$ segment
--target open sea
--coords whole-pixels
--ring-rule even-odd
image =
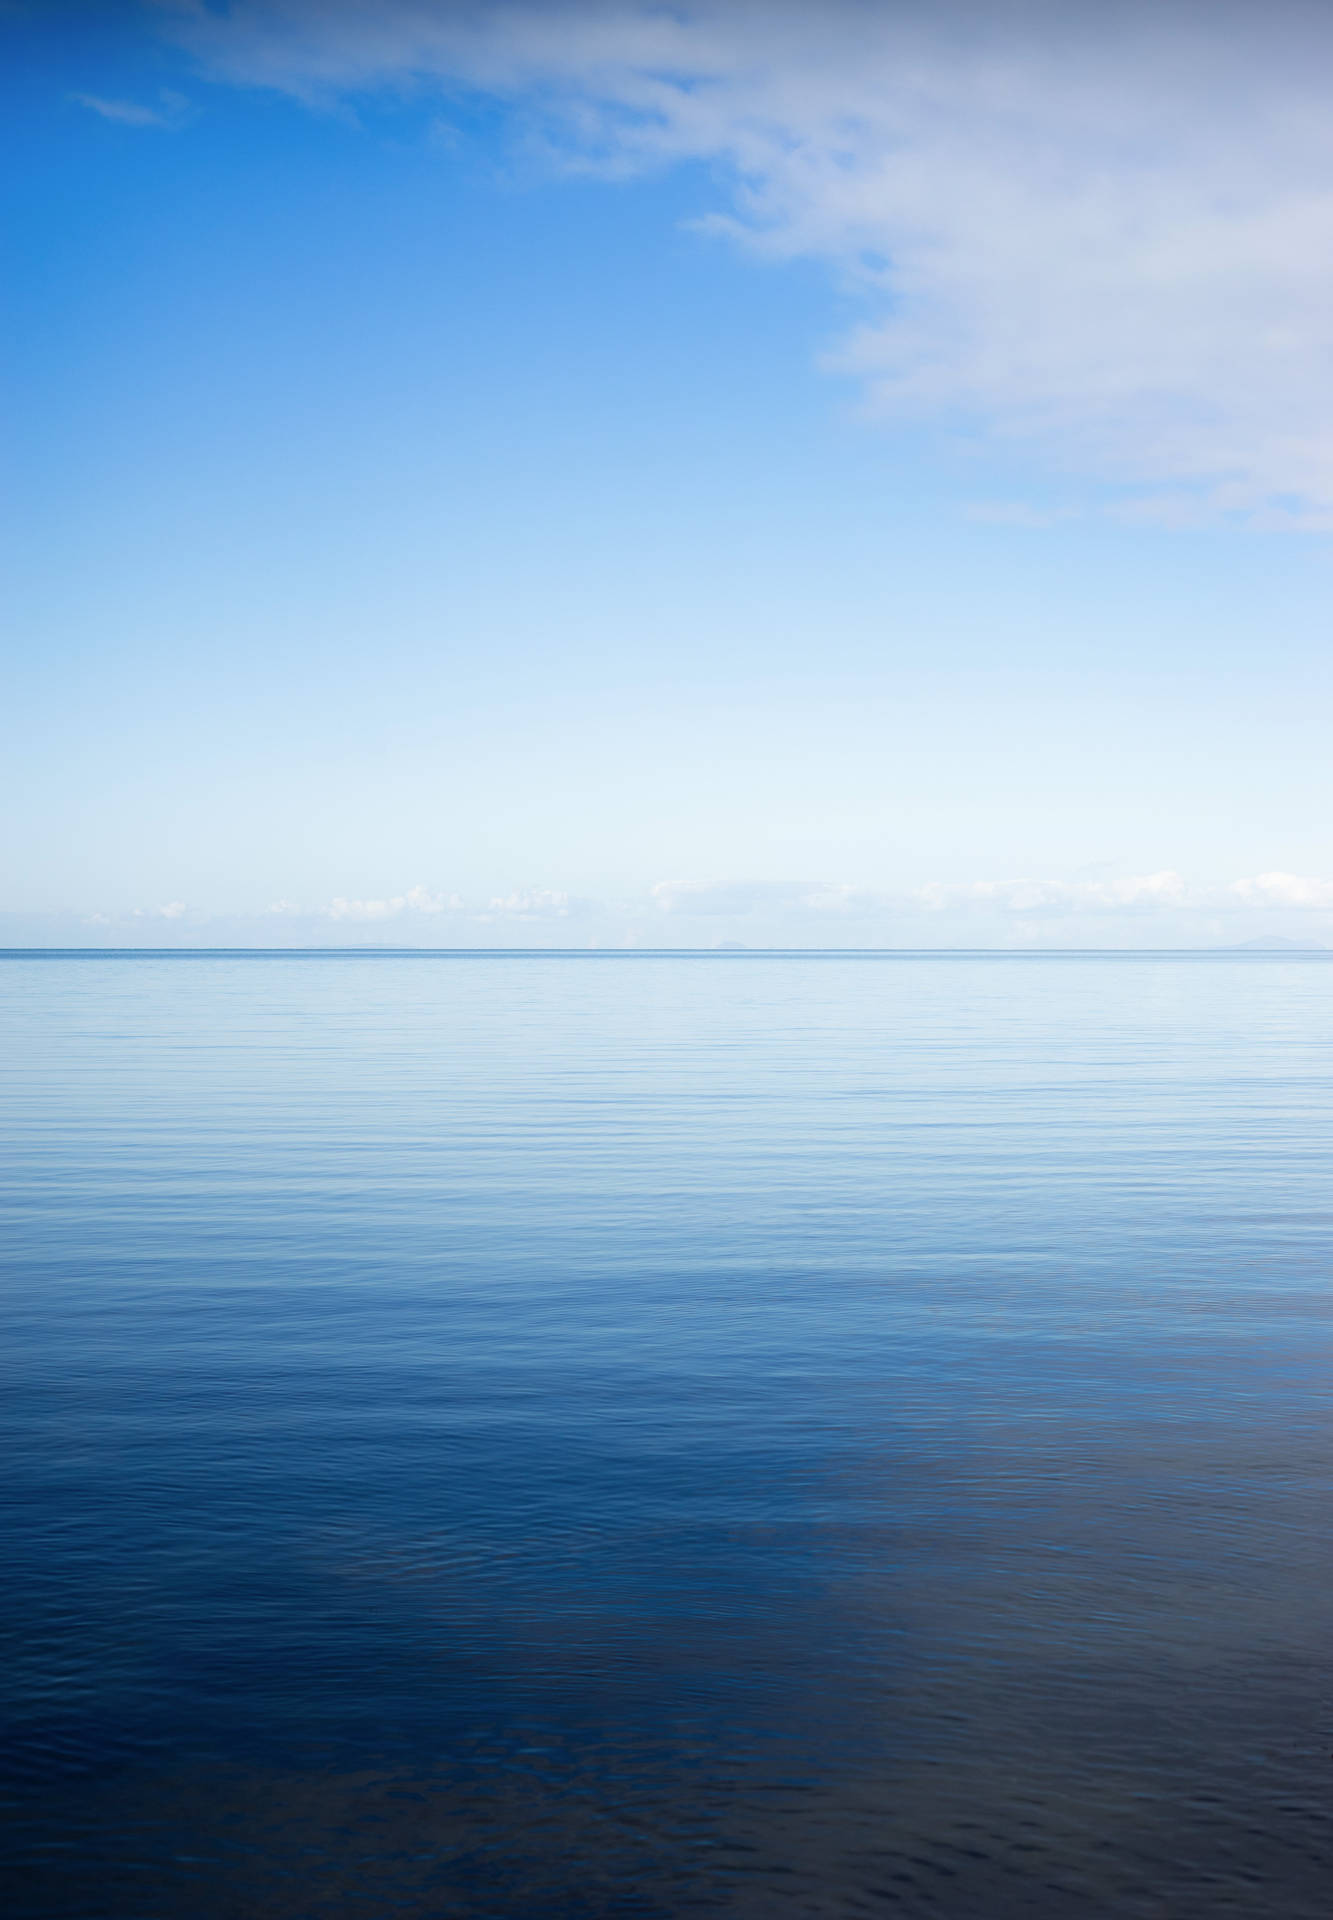
[[[0,958],[0,1145],[3,1151],[3,1909],[9,1920],[592,1920],[592,1916],[936,1916],[955,1920],[1326,1920],[1333,1894],[1333,955],[336,954],[16,955]]]

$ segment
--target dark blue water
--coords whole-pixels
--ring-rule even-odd
[[[1333,1567],[1330,1554],[1333,963],[1260,957],[213,956],[2,960],[5,1321],[4,1895],[9,1915],[115,1917],[762,1915],[1323,1920],[1333,1864]]]

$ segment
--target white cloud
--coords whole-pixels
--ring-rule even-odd
[[[503,916],[525,920],[568,917],[573,910],[573,903],[568,893],[556,890],[529,889],[515,891],[506,896],[493,898],[489,901],[486,917]]]
[[[401,894],[376,898],[356,899],[337,896],[327,909],[327,917],[337,921],[373,923],[413,916],[460,916],[471,924],[486,924],[499,920],[527,922],[566,918],[581,910],[587,911],[592,903],[577,901],[566,891],[546,889],[519,889],[502,896],[492,896],[483,907],[467,903],[460,894],[434,894],[419,884]],[[268,911],[281,911],[281,905]]]
[[[331,102],[370,88],[479,88],[522,103],[563,163],[620,170],[697,158],[721,165],[724,202],[708,225],[776,258],[819,258],[866,299],[866,318],[829,361],[862,381],[870,408],[890,418],[927,417],[1033,446],[1054,466],[1149,491],[1136,511],[1167,520],[1236,511],[1299,525],[1333,525],[1333,118],[1327,110],[1333,14],[1316,0],[1130,0],[1102,7],[1045,0],[822,0],[683,0],[668,10],[647,0],[340,0],[238,0],[224,17],[198,0],[159,0],[163,15],[216,75]]]
[[[1333,909],[1333,881],[1275,871],[1234,882],[1231,891],[1248,905]]]
[[[394,917],[405,909],[405,901],[401,896],[394,899],[350,899],[339,896],[334,898],[329,907],[329,917],[338,920],[363,921],[375,921]]]
[[[337,897],[329,904],[328,915],[335,920],[370,922],[396,918],[405,914],[421,914],[434,915],[461,910],[463,904],[458,895],[433,895],[424,886],[416,885],[401,895],[371,899],[352,899]]]
[[[132,917],[162,919],[170,921],[183,918],[187,911],[186,903],[176,901],[150,908],[135,908]]]

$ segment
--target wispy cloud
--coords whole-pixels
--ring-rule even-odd
[[[651,890],[657,909],[672,915],[735,918],[759,916],[854,919],[888,914],[929,916],[983,910],[1008,916],[1055,916],[1202,905],[1212,896],[1193,892],[1179,873],[1166,870],[1147,875],[1097,880],[988,879],[959,882],[931,882],[911,889],[875,889],[825,882],[757,883],[660,883]]]
[[[78,91],[69,95],[70,100],[107,120],[130,127],[172,128],[181,124],[187,112],[188,103],[183,95],[165,90],[159,95],[160,105],[155,107],[132,101],[111,99]]]
[[[1333,524],[1333,121],[1326,110],[1333,16],[1314,0],[1129,0],[1105,8],[1035,0],[823,0],[685,0],[669,9],[645,0],[526,0],[480,6],[449,0],[238,0],[224,15],[193,0],[160,0],[163,13],[215,75],[334,103],[365,89],[474,87],[519,103],[560,164],[620,171],[699,158],[718,164],[723,199],[706,225],[770,257],[822,259],[865,303],[865,318],[828,360],[863,383],[868,408],[889,418],[929,417],[1034,448],[1057,468],[1148,490],[1144,512],[1166,521],[1242,513],[1303,526]]]
[[[651,889],[656,909],[665,914],[740,917],[763,913],[806,913],[825,914],[844,911],[857,895],[854,889],[826,882],[733,882],[711,883],[660,882]]]
[[[934,912],[977,905],[1015,915],[1119,911],[1181,906],[1190,901],[1190,891],[1184,879],[1175,871],[1165,870],[1148,875],[1095,881],[987,880],[957,884],[932,882],[916,890],[912,897],[922,907]]]
[[[823,921],[891,916],[927,920],[960,915],[998,917],[1015,921],[1175,913],[1208,914],[1246,909],[1314,908],[1333,912],[1333,881],[1277,872],[1241,879],[1218,886],[1193,886],[1179,872],[1166,868],[1147,874],[1091,879],[1009,878],[930,882],[911,888],[872,889],[828,882],[661,882],[651,890],[658,911],[681,918],[730,919],[773,917]]]

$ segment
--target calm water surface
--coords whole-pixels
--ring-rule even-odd
[[[4,1898],[9,1915],[181,1920],[411,1916],[945,1916],[947,1920],[1298,1920],[1327,1914],[1333,1855],[1333,1585],[1329,1551],[1333,1066],[1333,957],[211,956],[0,960],[5,1344]]]

